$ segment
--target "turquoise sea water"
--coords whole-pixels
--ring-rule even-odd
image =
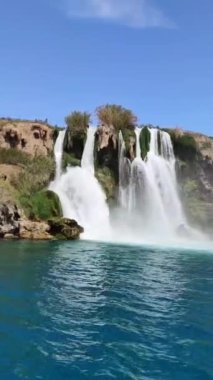
[[[81,242],[49,242],[44,243],[18,242],[0,242],[0,379],[5,380],[21,379],[70,380],[87,379],[202,380],[213,379],[213,252],[112,245],[112,244]]]

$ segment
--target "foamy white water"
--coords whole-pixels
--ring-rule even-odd
[[[151,140],[150,141],[150,150],[145,161],[141,160],[140,140],[139,142],[141,129],[136,129],[136,157],[131,166],[131,171],[124,168],[129,166],[125,158],[125,147],[122,139],[120,136],[120,154],[119,161],[120,175],[122,179],[122,171],[128,173],[129,179],[125,182],[120,180],[119,200],[122,207],[129,211],[127,216],[129,227],[132,231],[134,237],[143,238],[168,238],[176,236],[179,225],[186,225],[186,219],[184,214],[182,208],[178,193],[177,186],[175,168],[175,160],[171,140],[168,133],[154,129],[150,129]]]
[[[81,161],[81,167],[91,171],[92,174],[94,174],[94,149],[95,133],[97,129],[98,128],[93,127],[89,127],[87,130],[87,138]]]
[[[141,158],[141,154],[140,141],[140,134],[142,130],[142,129],[137,127],[135,128],[136,142],[136,158]]]
[[[110,232],[109,211],[106,201],[106,196],[94,174],[94,163],[93,159],[94,143],[94,135],[95,131],[92,127],[88,129],[87,140],[82,158],[82,163],[83,167],[67,167],[66,172],[58,176],[57,174],[55,180],[50,184],[50,189],[58,194],[61,204],[63,212],[63,216],[71,219],[75,219],[84,229],[83,238],[96,240],[101,239],[108,240]],[[60,134],[56,143],[57,147],[57,167],[61,167],[61,162],[59,162],[59,157],[62,161],[62,152],[63,144],[61,141],[64,136]],[[61,151],[59,155],[59,147],[61,147]]]
[[[55,180],[59,179],[62,171],[62,162],[63,148],[63,144],[66,131],[67,130],[61,130],[63,131],[59,131],[58,137],[55,144],[54,148],[54,152],[56,167]]]
[[[125,209],[129,201],[129,191],[130,179],[131,167],[131,163],[129,159],[125,157],[125,143],[122,134],[121,130],[119,133],[119,192],[118,196],[119,200],[119,204]]]
[[[204,240],[203,235],[189,227],[184,214],[179,196],[175,170],[175,160],[172,143],[168,133],[154,129],[150,129],[151,138],[149,151],[144,162],[141,157],[140,142],[140,135],[141,129],[136,129],[136,157],[132,163],[126,156],[125,144],[121,131],[119,135],[119,189],[118,196],[120,206],[111,211],[111,218],[106,200],[106,196],[94,174],[94,146],[96,129],[91,127],[87,132],[87,139],[81,161],[81,167],[69,167],[62,173],[63,142],[65,135],[65,131],[61,131],[56,142],[54,152],[55,152],[56,170],[55,180],[50,185],[50,189],[57,193],[60,199],[64,217],[74,219],[83,226],[85,231],[82,237],[86,239],[99,240],[111,240],[119,242],[161,244],[173,245],[177,244],[188,245],[191,240]]]

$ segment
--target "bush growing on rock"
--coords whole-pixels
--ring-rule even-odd
[[[85,112],[74,111],[64,119],[67,125],[67,128],[64,140],[64,151],[67,153],[73,153],[74,155],[77,159],[81,159],[87,134],[87,128],[90,123],[91,116],[89,113]]]
[[[141,131],[140,135],[140,139],[141,155],[143,159],[143,160],[147,157],[147,153],[149,152],[150,147],[150,143],[151,137],[150,132],[147,126],[145,126]]]
[[[134,115],[132,111],[123,107],[119,105],[111,104],[113,105],[107,104],[102,106],[101,106],[96,109],[96,112],[99,122],[106,125],[113,125],[116,131],[122,130],[125,129],[134,129],[135,126],[137,121],[137,117]]]
[[[96,170],[96,177],[101,185],[106,195],[107,199],[107,201],[111,202],[115,200],[116,196],[116,187],[117,189],[116,183],[116,179],[114,174],[113,171],[106,167],[104,167]]]
[[[69,154],[65,152],[63,154],[63,160],[62,164],[64,170],[65,168],[66,170],[67,166],[80,166],[81,164],[81,160],[76,158],[72,153]]]
[[[134,160],[136,153],[136,138],[134,129],[123,129],[122,131],[122,135],[125,143],[126,151],[126,157],[130,159],[132,161]]]
[[[187,160],[191,161],[192,160],[196,160],[197,157],[199,153],[199,149],[197,144],[192,134],[189,133],[179,134],[175,130],[167,129],[163,129],[166,131],[170,134],[173,145],[175,156],[176,156],[182,160]]]
[[[13,148],[5,149],[7,148],[0,148],[0,162],[1,164],[18,165],[26,165],[29,161],[31,158],[30,154],[27,153],[17,149]]]
[[[46,187],[54,176],[54,172],[55,166],[53,157],[51,156],[46,157],[42,156],[38,156],[30,159],[26,164],[23,172],[21,172],[19,176],[15,178],[11,181],[12,185],[16,188],[20,195],[25,195],[30,197],[37,192]]]
[[[88,126],[90,122],[91,116],[90,114],[86,112],[75,111],[65,117],[66,126],[72,130],[72,132],[76,132],[78,133],[82,130],[84,130]]]
[[[20,201],[23,208],[27,217],[32,220],[47,220],[51,218],[58,217],[62,217],[62,212],[59,198],[58,197],[55,193],[49,190],[45,190],[47,191],[41,191],[34,194],[30,197],[23,195],[21,196]]]

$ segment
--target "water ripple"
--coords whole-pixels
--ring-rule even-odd
[[[196,253],[178,250],[109,245],[102,243],[83,242],[65,243],[5,243],[1,244],[0,267],[0,373],[2,379],[49,379],[53,380],[68,379],[97,379],[188,380],[192,379],[207,380],[213,378],[213,366],[212,362],[213,350],[213,255],[206,252]]]

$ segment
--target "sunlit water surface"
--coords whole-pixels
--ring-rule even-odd
[[[88,379],[201,380],[213,379],[213,252],[206,250],[190,250],[117,245],[79,241],[71,243],[67,242],[34,243],[26,242],[0,242],[0,379],[5,380],[21,379],[69,380]]]

